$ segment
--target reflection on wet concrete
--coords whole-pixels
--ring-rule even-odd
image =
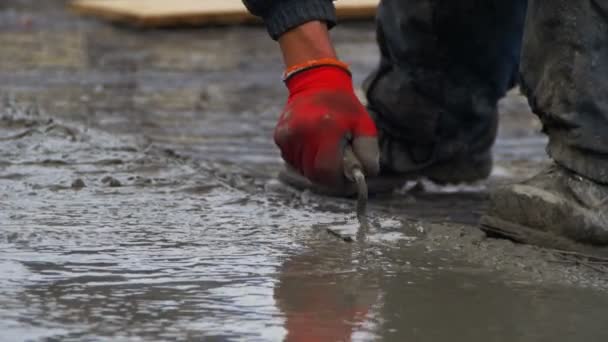
[[[285,314],[288,331],[286,341],[304,341],[325,340],[329,341],[372,340],[395,341],[474,341],[481,340],[504,341],[523,340],[527,341],[550,340],[566,341],[582,339],[601,340],[608,336],[604,328],[604,306],[608,303],[604,295],[583,290],[536,286],[505,282],[500,275],[426,254],[415,244],[389,251],[383,248],[369,250],[327,253],[330,247],[321,243],[306,252],[291,258],[283,265],[280,282],[275,291],[278,305]],[[334,272],[326,272],[329,267]]]
[[[378,222],[365,244],[346,244],[325,233],[328,226],[348,231],[356,228],[352,201],[292,191],[271,180],[281,164],[270,135],[285,92],[279,80],[281,64],[275,45],[258,26],[184,30],[139,31],[76,18],[63,12],[63,0],[17,0],[0,2],[0,206],[0,341],[73,340],[153,341],[180,340],[307,341],[366,340],[469,341],[607,340],[605,321],[608,281],[604,272],[567,262],[545,251],[485,237],[474,227],[487,199],[487,191],[497,184],[529,176],[546,161],[539,122],[529,113],[525,100],[514,93],[501,103],[502,127],[495,152],[497,165],[490,181],[473,186],[440,188],[426,182],[371,201],[370,212]],[[373,24],[356,22],[334,31],[339,51],[351,63],[358,82],[377,63]]]

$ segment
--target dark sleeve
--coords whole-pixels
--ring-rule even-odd
[[[242,0],[252,14],[262,18],[272,38],[276,40],[281,35],[290,29],[307,22],[317,20],[326,22],[330,28],[334,26],[336,22],[336,18],[335,9],[332,0]]]

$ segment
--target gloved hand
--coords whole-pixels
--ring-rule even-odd
[[[282,153],[283,159],[307,178],[316,183],[336,188],[344,186],[346,182],[344,171],[344,149],[348,144],[352,145],[354,153],[367,176],[377,175],[379,171],[379,156],[376,127],[366,110],[355,95],[350,74],[347,69],[332,65],[324,65],[298,72],[287,79],[286,84],[290,93],[288,101],[275,129],[274,138]]]

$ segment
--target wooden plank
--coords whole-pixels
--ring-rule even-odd
[[[141,27],[155,27],[189,25],[220,24],[229,24],[254,22],[258,19],[249,14],[241,0],[76,0],[71,2],[70,9],[77,13],[94,16],[113,21],[122,22]],[[373,18],[378,4],[381,0],[337,0],[336,5],[338,16],[342,19]]]

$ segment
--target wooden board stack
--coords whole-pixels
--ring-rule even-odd
[[[215,24],[229,24],[255,22],[255,18],[248,13],[241,0],[76,0],[70,3],[70,8],[77,13],[99,17],[108,20],[126,23],[140,27],[162,27],[171,26]],[[338,15],[341,19],[356,19],[373,18],[380,0],[339,0],[335,2]]]

